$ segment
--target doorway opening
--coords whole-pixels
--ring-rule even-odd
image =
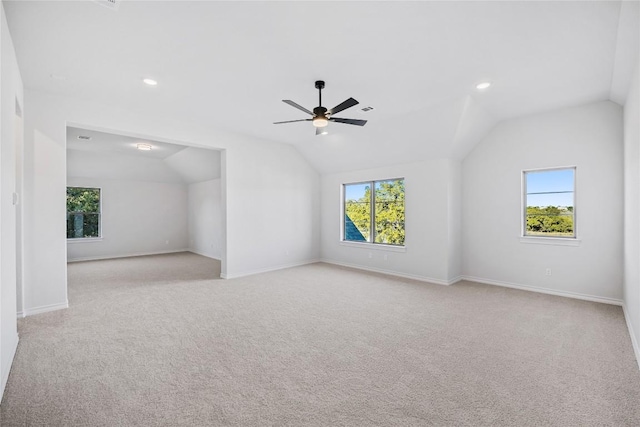
[[[211,259],[215,270],[211,278],[219,278],[226,252],[223,190],[224,180],[222,163],[225,159],[221,150],[180,144],[143,137],[133,136],[118,132],[98,130],[84,126],[67,125],[67,262],[74,262],[187,252],[191,252]]]

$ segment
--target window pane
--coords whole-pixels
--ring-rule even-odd
[[[369,241],[370,233],[371,213],[370,204],[370,184],[366,183],[352,184],[344,185],[345,202],[344,235],[344,240],[349,241]]]
[[[396,245],[404,245],[405,233],[404,225],[405,221],[404,198],[405,196],[403,180],[389,180],[375,182],[375,242],[380,243]]]
[[[574,188],[574,168],[566,169],[526,172],[527,180],[527,193],[556,192],[568,191],[573,192]]]
[[[528,172],[524,173],[527,193],[525,202],[526,214],[525,235],[556,237],[575,237],[574,216],[574,190],[575,168],[568,169]]]
[[[100,189],[94,188],[67,187],[67,238],[77,238],[100,237]]]

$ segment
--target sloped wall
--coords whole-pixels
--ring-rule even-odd
[[[623,193],[622,110],[617,104],[607,101],[502,122],[464,159],[462,168],[463,182],[463,275],[472,280],[579,297],[620,304],[622,297],[622,219]],[[521,175],[523,170],[555,167],[576,166],[576,213],[578,246],[567,246],[539,239],[521,241],[522,201]],[[547,267],[551,269],[552,276],[545,275]],[[548,244],[531,244],[535,241]]]

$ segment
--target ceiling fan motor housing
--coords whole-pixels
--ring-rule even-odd
[[[320,106],[316,107],[313,110],[314,115],[319,116],[325,116],[327,111],[328,110],[324,107]]]

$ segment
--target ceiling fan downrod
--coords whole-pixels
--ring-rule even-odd
[[[322,106],[322,97],[321,92],[323,88],[324,90],[325,84],[325,82],[321,80],[319,80],[315,82],[315,86],[319,91],[319,106]]]

